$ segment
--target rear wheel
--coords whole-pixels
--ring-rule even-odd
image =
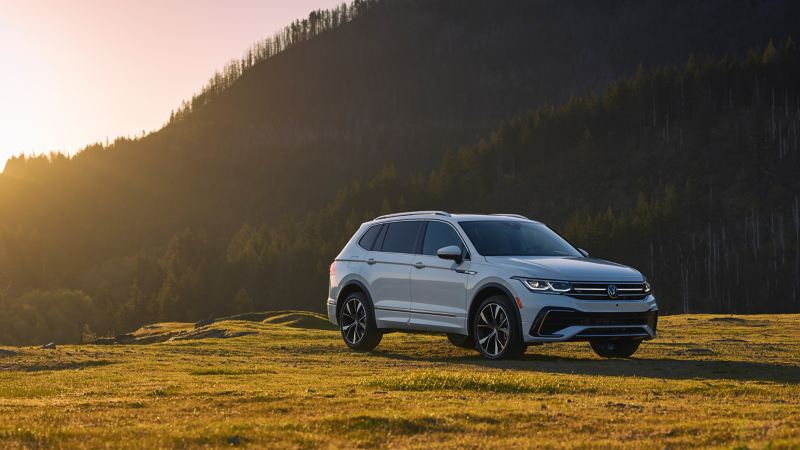
[[[641,339],[626,339],[622,338],[620,339],[598,340],[594,340],[590,342],[592,348],[598,356],[608,358],[630,358],[636,351],[641,343]]]
[[[488,298],[480,304],[473,319],[473,335],[476,342],[476,347],[485,358],[492,359],[519,358],[525,351],[526,347],[522,341],[520,324],[511,302],[504,296],[497,295]]]
[[[373,312],[370,303],[363,292],[355,292],[348,295],[345,299],[339,313],[339,322],[341,334],[345,342],[350,348],[361,351],[368,351],[373,349],[380,343],[382,336],[376,326]]]
[[[451,333],[447,333],[447,337],[450,343],[457,347],[467,349],[475,349],[475,342],[472,336]]]

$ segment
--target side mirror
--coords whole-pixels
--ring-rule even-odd
[[[579,248],[578,247],[579,252],[585,257],[588,258],[589,256],[589,252],[583,249]]]
[[[452,260],[459,264],[463,262],[463,253],[461,248],[454,245],[441,248],[437,251],[437,257],[447,260]]]

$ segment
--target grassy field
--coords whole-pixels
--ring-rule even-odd
[[[189,333],[190,324],[163,324],[138,331],[139,337],[171,333],[172,341],[143,345],[106,345],[60,346],[56,349],[16,348],[16,356],[0,350],[0,448],[161,448],[216,447],[344,448],[365,447],[470,448],[502,447],[549,448],[673,448],[696,447],[727,448],[800,448],[800,315],[768,316],[677,316],[661,318],[658,340],[646,342],[632,360],[600,360],[585,343],[531,347],[521,361],[486,362],[472,352],[451,347],[444,336],[388,334],[374,353],[362,354],[346,350],[337,332],[326,327],[323,318],[291,313],[257,322],[225,321],[207,327],[215,333]]]

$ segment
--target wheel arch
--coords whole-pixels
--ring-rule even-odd
[[[520,312],[515,299],[516,298],[509,288],[497,282],[490,282],[481,286],[473,297],[469,307],[467,319],[468,319],[468,335],[473,335],[474,317],[478,307],[485,299],[495,295],[502,295],[508,298],[511,304],[517,318],[518,324],[522,323]]]
[[[338,321],[342,302],[348,295],[354,292],[363,292],[370,304],[371,307],[374,311],[374,304],[368,289],[364,283],[356,279],[351,279],[345,283],[343,287],[338,292],[336,306],[336,317]]]

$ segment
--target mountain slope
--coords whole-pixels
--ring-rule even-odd
[[[77,215],[119,217],[119,223],[91,231],[102,235],[105,228],[124,229],[132,245],[115,253],[124,254],[143,245],[161,244],[165,236],[187,226],[216,231],[232,231],[244,221],[273,223],[283,215],[295,216],[324,205],[346,181],[368,178],[388,162],[402,169],[423,173],[437,164],[444,151],[465,145],[488,133],[499,122],[544,103],[565,101],[571,95],[601,90],[618,77],[630,75],[638,65],[684,62],[690,53],[743,55],[750,46],[762,44],[772,37],[782,40],[800,20],[800,6],[793,2],[600,2],[515,1],[501,2],[438,0],[380,2],[356,19],[255,65],[210,102],[151,136],[131,142],[121,142],[107,151],[89,151],[52,169],[33,169],[29,174],[44,192],[3,181],[0,215],[11,218],[8,224],[46,230],[54,204],[71,205],[63,213],[66,219],[82,221]],[[30,195],[25,204],[7,198]],[[42,204],[39,212],[31,204]]]

